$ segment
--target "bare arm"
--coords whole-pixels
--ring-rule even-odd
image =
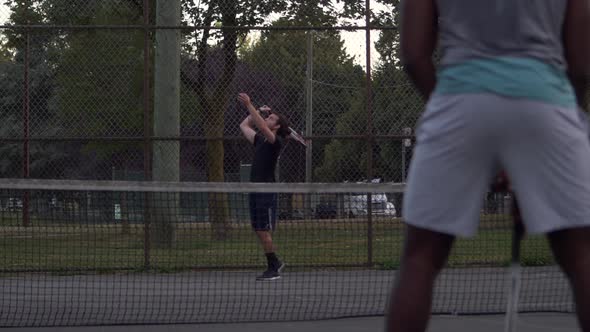
[[[241,131],[244,136],[250,143],[254,144],[254,141],[256,133],[252,127],[251,121],[251,117],[249,116],[248,116],[241,122],[240,127]]]
[[[563,30],[563,38],[565,55],[568,67],[568,76],[575,90],[577,101],[580,106],[588,111],[588,94],[590,86],[590,0],[568,0],[567,10]]]
[[[274,133],[271,131],[266,122],[260,115],[256,108],[252,104],[248,95],[244,93],[240,93],[238,96],[238,100],[244,104],[247,108],[250,114],[252,121],[266,139],[266,140],[272,144],[274,143],[276,138]]]
[[[437,36],[437,12],[434,0],[404,0],[402,5],[401,42],[401,54],[403,66],[409,77],[425,99],[429,98],[436,84],[436,70],[432,58],[436,46]]]

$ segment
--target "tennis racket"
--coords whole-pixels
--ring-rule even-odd
[[[304,137],[291,127],[289,127],[290,135],[288,136],[301,144],[305,147],[307,147],[307,143]],[[265,117],[272,113],[272,109],[267,105],[263,105],[257,109],[262,116]]]
[[[303,145],[303,146],[307,147],[307,143],[303,136],[296,132],[293,128],[289,127],[290,133],[290,137],[292,138]]]

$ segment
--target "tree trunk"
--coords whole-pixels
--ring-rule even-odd
[[[208,41],[210,29],[204,29],[197,53],[198,65],[197,79],[194,83],[194,89],[199,99],[200,104],[205,113],[204,131],[207,138],[206,149],[208,182],[224,182],[224,147],[223,143],[224,129],[224,118],[229,100],[229,88],[232,83],[237,64],[237,31],[229,29],[222,32],[223,71],[220,77],[214,82],[205,82],[205,69],[207,62],[209,47]],[[227,194],[216,194],[210,193],[208,196],[209,218],[212,229],[213,238],[220,240],[226,239],[230,236],[231,226]],[[226,4],[221,6],[223,26],[235,26],[237,13],[236,5]],[[209,26],[213,21],[212,6],[204,15],[204,25]],[[212,92],[207,93],[204,86],[213,86]]]
[[[224,147],[222,138],[224,129],[224,114],[226,102],[213,103],[209,102],[210,106],[205,127],[206,136],[210,138],[207,142],[206,150],[207,154],[207,160],[208,178],[209,182],[224,182]],[[210,193],[208,197],[209,209],[209,218],[211,225],[213,238],[217,240],[223,240],[229,237],[231,229],[231,224],[229,218],[229,205],[226,193]]]

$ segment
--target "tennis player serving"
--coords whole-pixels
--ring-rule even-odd
[[[401,46],[402,62],[411,80],[428,102],[417,128],[417,143],[410,168],[403,209],[407,230],[401,264],[387,309],[386,329],[390,332],[425,331],[429,322],[434,281],[446,262],[456,236],[475,236],[484,194],[497,169],[505,170],[517,199],[526,232],[547,234],[554,256],[568,278],[573,290],[579,324],[584,332],[590,332],[590,258],[590,150],[587,125],[579,109],[588,105],[584,97],[589,88],[590,66],[590,0],[402,0]],[[437,41],[441,56],[438,73],[432,60]]]
[[[269,115],[264,119],[260,113],[252,104],[249,95],[240,92],[237,99],[247,108],[249,115],[240,123],[240,128],[244,136],[255,148],[254,158],[252,164],[250,178],[251,182],[276,182],[275,173],[278,158],[287,137],[290,133],[288,120],[282,115],[274,112],[267,106],[260,107],[262,111]],[[250,213],[252,226],[259,239],[267,259],[267,270],[257,277],[257,280],[265,281],[279,279],[280,273],[284,267],[284,263],[277,257],[272,238],[272,232],[276,227],[277,205],[277,193],[250,193],[249,198]]]

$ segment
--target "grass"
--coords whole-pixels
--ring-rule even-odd
[[[44,224],[33,219],[30,227],[19,226],[18,219],[2,218],[0,229],[0,263],[4,271],[31,271],[63,273],[76,273],[80,270],[88,270],[92,272],[113,272],[120,269],[134,271],[143,271],[145,258],[144,225],[131,225],[126,229],[119,224],[113,225]],[[290,268],[343,268],[368,264],[369,241],[366,220],[343,219],[342,220],[281,222],[274,237],[279,253],[289,264]],[[234,224],[230,234],[225,240],[215,240],[209,224],[200,223],[184,223],[175,225],[175,243],[169,248],[149,248],[150,267],[158,271],[178,271],[194,269],[247,268],[264,266],[264,259],[256,238],[248,224]],[[477,238],[457,240],[449,261],[450,267],[497,266],[506,266],[510,259],[511,230],[509,224],[493,216],[483,220]],[[398,267],[403,238],[403,227],[400,221],[378,219],[373,222],[372,251],[372,266],[381,269],[394,269]],[[522,248],[522,261],[524,265],[544,265],[553,264],[553,259],[544,237],[529,237],[524,240]]]

